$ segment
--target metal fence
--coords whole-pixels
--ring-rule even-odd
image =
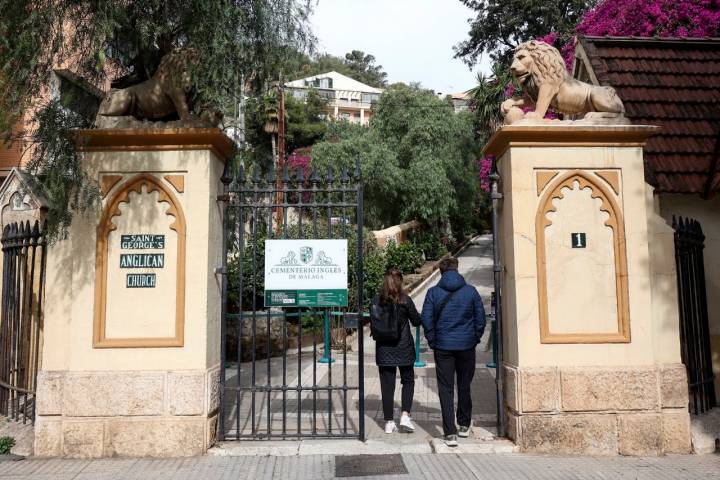
[[[40,357],[42,322],[43,291],[45,276],[46,253],[45,229],[36,221],[33,226],[29,222],[13,223],[4,228],[2,238],[3,263],[2,268],[2,299],[0,321],[0,413],[12,421],[35,422],[36,380]]]
[[[680,324],[681,352],[683,362],[687,369],[690,397],[690,408],[693,413],[700,414],[716,405],[711,354],[703,254],[705,237],[698,220],[678,218],[673,218],[673,226],[674,230]]]
[[[357,437],[364,439],[364,406],[363,323],[356,312],[363,311],[363,193],[359,167],[351,174],[344,170],[337,175],[284,171],[281,177],[256,173],[249,179],[243,169],[233,175],[227,172],[223,175],[224,193],[219,197],[224,213],[222,284],[223,295],[221,328],[222,342],[221,397],[218,433],[220,440]],[[347,308],[263,308],[264,246],[266,239],[348,239],[348,260],[353,274],[349,279],[349,303]]]

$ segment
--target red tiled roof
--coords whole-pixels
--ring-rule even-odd
[[[699,39],[616,37],[578,37],[578,59],[596,79],[598,84],[613,86],[625,104],[627,117],[635,124],[650,124],[662,127],[660,133],[648,141],[645,151],[646,178],[660,192],[714,194],[720,187],[720,160],[718,156],[720,145],[720,38]]]

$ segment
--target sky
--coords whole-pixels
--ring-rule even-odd
[[[475,85],[475,75],[478,70],[489,71],[489,64],[486,58],[471,71],[462,61],[453,58],[454,53],[452,47],[466,38],[469,30],[467,20],[473,16],[473,11],[464,6],[459,0],[319,0],[311,20],[314,32],[318,39],[318,51],[342,57],[352,50],[360,50],[373,55],[387,73],[389,83],[400,82],[420,82],[423,86],[444,94],[466,91]]]

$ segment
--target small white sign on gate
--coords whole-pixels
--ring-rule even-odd
[[[343,307],[348,305],[348,244],[347,239],[276,239],[265,241],[265,306],[298,307]]]

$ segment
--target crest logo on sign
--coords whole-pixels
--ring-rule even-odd
[[[300,258],[300,259],[302,263],[307,265],[308,263],[309,265],[312,260],[313,256],[313,251],[312,247],[306,246],[299,248]]]

